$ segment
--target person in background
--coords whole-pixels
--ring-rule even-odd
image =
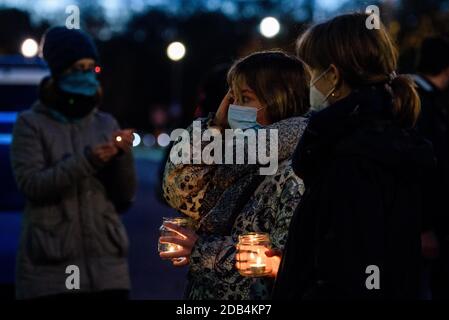
[[[131,150],[133,135],[132,130],[120,130],[118,123],[112,116],[97,109],[101,96],[101,88],[94,70],[99,59],[93,40],[83,31],[61,27],[55,27],[48,30],[44,36],[42,44],[43,57],[50,68],[51,76],[43,79],[40,85],[39,100],[28,110],[20,114],[14,128],[11,150],[11,162],[18,187],[26,198],[20,243],[17,259],[16,295],[18,299],[25,299],[46,297],[57,298],[97,297],[122,299],[127,298],[130,285],[127,262],[127,235],[118,213],[128,208],[133,200],[136,188],[136,177]]]
[[[426,298],[441,299],[449,299],[449,293],[449,100],[445,91],[449,86],[449,39],[444,36],[426,38],[423,42],[420,50],[417,68],[417,73],[414,78],[421,101],[421,113],[416,126],[418,132],[432,143],[437,161],[437,167],[428,186],[430,196],[427,209],[425,213],[422,238],[423,257],[433,269],[430,276],[430,294]]]
[[[431,145],[412,130],[420,111],[419,98],[409,77],[396,74],[397,50],[383,26],[379,29],[366,29],[368,15],[355,13],[338,16],[328,21],[312,26],[299,38],[297,50],[299,56],[311,69],[310,93],[311,109],[317,112],[310,118],[308,126],[295,151],[292,164],[295,173],[304,180],[306,192],[292,219],[289,235],[272,298],[305,300],[328,299],[417,299],[420,294],[421,215],[425,211],[424,182],[435,164]]]
[[[274,250],[266,252],[275,266],[274,276],[280,260],[273,254],[284,248],[291,216],[304,191],[302,181],[294,175],[291,166],[291,155],[308,121],[302,116],[309,110],[307,85],[308,73],[302,61],[279,51],[268,51],[255,53],[237,61],[228,71],[228,83],[229,89],[216,113],[210,113],[208,117],[199,119],[202,131],[213,128],[224,134],[224,129],[278,129],[278,169],[273,175],[259,175],[259,164],[174,164],[168,159],[163,183],[165,199],[174,208],[195,220],[199,226],[197,232],[171,224],[165,225],[185,237],[161,237],[159,241],[177,244],[183,247],[179,252],[162,252],[160,258],[169,259],[188,257],[180,262],[172,262],[176,266],[189,265],[188,285],[185,296],[189,299],[217,299],[221,300],[266,299],[270,297],[274,277],[267,277],[255,279],[243,277],[236,268],[236,247],[238,236],[250,232],[269,233]],[[246,141],[244,150],[248,150],[248,141]],[[188,129],[192,134],[192,125]]]

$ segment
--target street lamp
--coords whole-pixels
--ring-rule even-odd
[[[167,56],[173,61],[178,61],[184,58],[186,51],[185,45],[183,43],[179,42],[172,42],[167,48]]]
[[[267,38],[271,38],[275,36],[279,33],[280,29],[280,24],[278,20],[276,18],[272,17],[265,17],[261,22],[259,28],[260,32],[263,36]]]
[[[21,48],[22,55],[28,58],[35,57],[38,52],[38,46],[37,42],[33,39],[29,38],[30,39],[27,39],[23,42]]]

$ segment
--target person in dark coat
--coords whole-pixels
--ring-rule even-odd
[[[119,213],[126,209],[133,201],[136,189],[136,177],[132,152],[132,130],[121,130],[117,122],[112,116],[97,109],[100,96],[100,86],[94,71],[98,58],[96,49],[91,38],[82,31],[56,26],[45,33],[43,44],[43,55],[50,68],[51,77],[44,78],[40,86],[40,98],[31,108],[20,114],[14,128],[11,150],[11,162],[18,188],[26,197],[19,249],[17,254],[16,295],[17,299],[50,298],[103,298],[126,299],[130,286],[127,258],[128,240],[125,228],[120,220]]]
[[[411,130],[419,113],[419,99],[409,78],[395,74],[397,53],[384,28],[368,30],[365,23],[368,16],[364,14],[347,14],[314,26],[305,32],[298,41],[298,54],[310,68],[312,74],[311,87],[311,108],[317,112],[312,115],[305,133],[300,140],[293,158],[293,167],[296,174],[305,180],[306,192],[295,213],[290,226],[289,235],[273,294],[273,299],[413,299],[419,297],[420,285],[420,245],[421,217],[424,207],[423,184],[435,163],[431,145]]]
[[[430,193],[433,197],[424,217],[423,231],[422,235],[423,255],[429,268],[433,269],[426,298],[441,299],[449,299],[449,293],[449,97],[445,91],[449,86],[449,39],[441,36],[426,38],[422,43],[417,68],[418,74],[413,75],[421,101],[421,113],[416,126],[418,132],[432,143],[437,161],[437,166],[431,182],[429,183]]]

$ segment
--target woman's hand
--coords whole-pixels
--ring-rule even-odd
[[[181,250],[172,252],[161,252],[160,257],[165,260],[171,259],[174,266],[178,266],[179,267],[187,265],[190,263],[190,256],[193,248],[195,244],[199,237],[192,229],[184,228],[174,224],[166,222],[164,225],[167,228],[173,231],[177,234],[173,236],[164,236],[159,238],[159,242],[163,243],[167,243],[174,244],[181,246]]]
[[[108,142],[110,143],[106,143],[98,145],[93,148],[91,153],[92,161],[101,165],[101,164],[105,164],[111,160],[115,155],[117,155],[118,151],[117,147],[112,143]]]
[[[133,145],[134,135],[133,136],[134,130],[132,129],[126,129],[122,130],[114,131],[113,136],[113,142],[116,147],[126,153],[130,152],[132,148]]]
[[[228,127],[228,122],[227,117],[229,106],[232,102],[233,103],[234,99],[232,95],[231,91],[230,89],[224,97],[215,115],[214,122],[218,127],[222,130]]]
[[[272,268],[272,272],[270,276],[272,277],[276,277],[277,276],[281,261],[282,257],[282,251],[277,249],[269,249],[269,250],[265,252],[265,254],[268,258],[270,265],[271,263]]]

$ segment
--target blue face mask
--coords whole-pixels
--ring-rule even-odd
[[[76,94],[87,96],[94,96],[96,93],[99,86],[99,83],[96,77],[96,74],[92,71],[83,72],[81,71],[76,71],[65,75],[62,75],[59,79],[59,88],[63,91],[67,93]]]
[[[246,107],[230,104],[228,111],[228,121],[230,128],[235,129],[245,129],[252,128],[257,129],[263,127],[256,121],[257,117],[257,111],[263,108]]]

